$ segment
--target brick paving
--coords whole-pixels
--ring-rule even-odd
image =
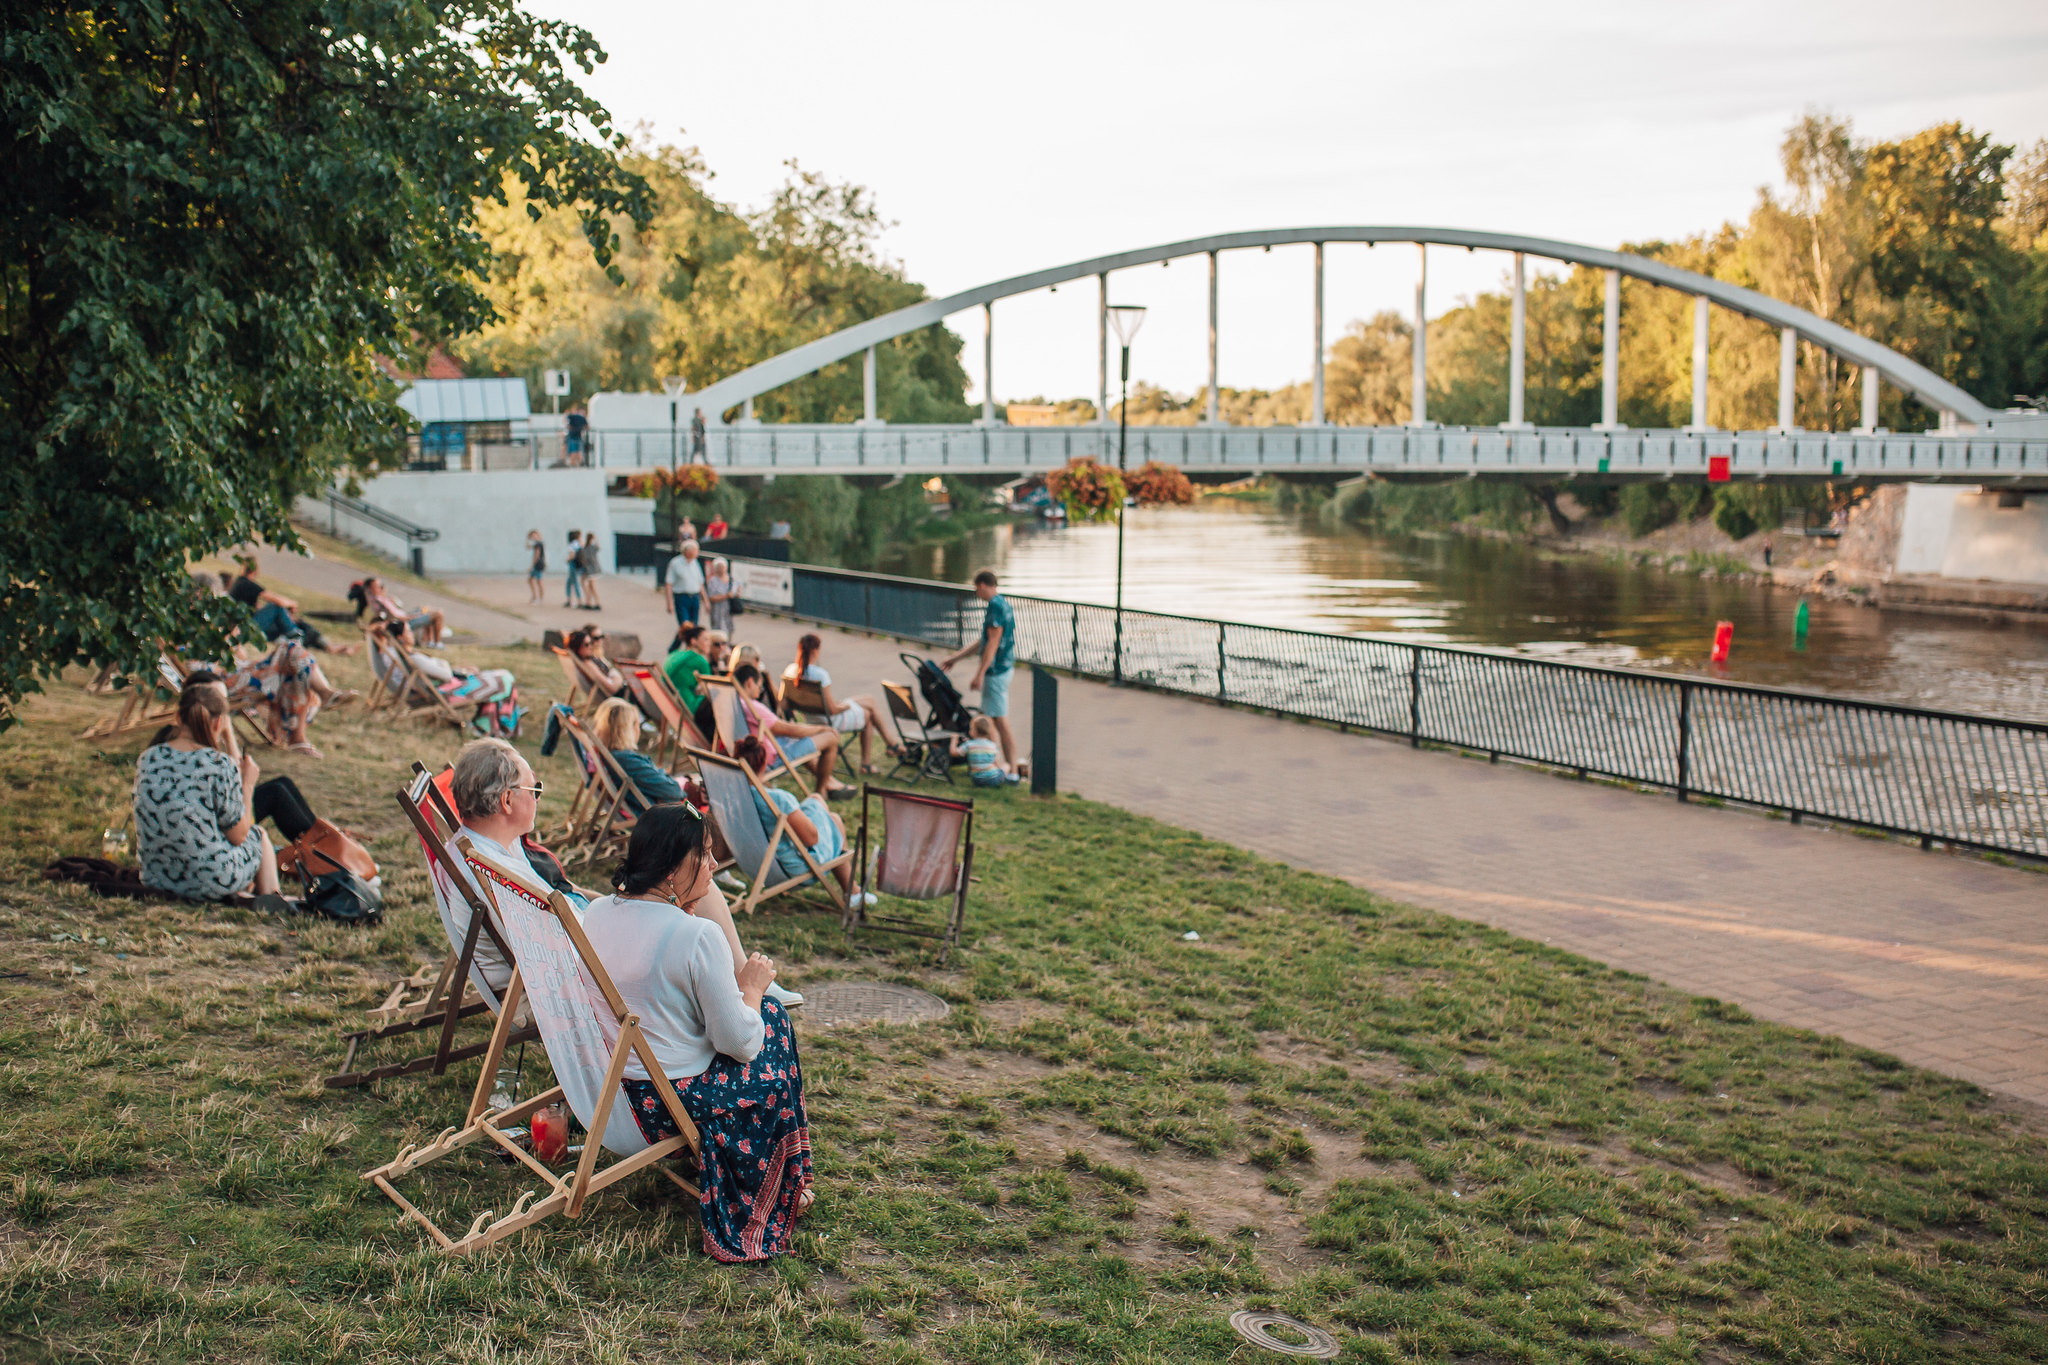
[[[1342,877],[1382,895],[1486,924],[1741,1006],[1762,1017],[1831,1034],[2031,1102],[2048,1103],[2048,877],[2037,872],[1588,783],[1157,694],[1061,681],[1061,787],[1305,868]],[[870,692],[881,678],[903,678],[897,643],[827,629],[824,659],[842,693]],[[605,623],[664,643],[671,624],[645,576],[607,577]],[[452,585],[540,628],[572,626],[586,617],[549,605],[528,610],[521,580],[475,577]],[[802,624],[748,614],[736,631],[776,664],[790,657]],[[1020,742],[1029,745],[1030,673],[1019,671],[1011,703]]]

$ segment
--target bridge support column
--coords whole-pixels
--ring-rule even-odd
[[[1876,368],[1866,365],[1861,368],[1862,391],[1860,431],[1867,433],[1875,432],[1878,424],[1880,374]]]
[[[1317,426],[1325,424],[1324,332],[1324,244],[1318,241],[1314,246],[1313,351],[1311,407],[1310,424]]]
[[[1599,428],[1609,430],[1619,429],[1618,414],[1618,344],[1620,301],[1620,275],[1618,270],[1609,269],[1604,272],[1604,298],[1602,364],[1602,415]]]
[[[1108,272],[1098,274],[1099,291],[1098,312],[1098,422],[1108,423],[1108,387],[1107,383],[1108,333]]]
[[[1795,426],[1795,388],[1798,335],[1792,327],[1781,328],[1777,430],[1792,431]]]
[[[1219,421],[1218,343],[1218,282],[1219,252],[1212,250],[1208,254],[1208,379],[1205,421],[1213,425]]]
[[[1412,364],[1410,425],[1424,425],[1427,421],[1426,368],[1426,298],[1427,244],[1418,243],[1418,276],[1415,288],[1413,331],[1411,350]]]
[[[863,380],[864,424],[878,424],[877,413],[877,352],[875,346],[869,346],[864,353]]]
[[[1695,300],[1692,360],[1692,428],[1705,430],[1708,424],[1709,301],[1703,296],[1697,296]]]
[[[1516,251],[1513,255],[1509,373],[1508,414],[1507,425],[1514,428],[1526,427],[1525,408],[1525,351],[1526,333],[1525,254]]]
[[[994,411],[992,377],[993,357],[993,311],[992,302],[984,304],[984,350],[983,387],[984,391],[982,421],[984,425],[993,425],[995,418]]]

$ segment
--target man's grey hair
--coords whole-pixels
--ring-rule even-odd
[[[520,755],[509,742],[495,737],[473,740],[461,752],[453,769],[452,790],[456,810],[465,822],[499,815],[504,794],[520,784]]]

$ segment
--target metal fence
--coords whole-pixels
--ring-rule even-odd
[[[2048,726],[1655,673],[1542,660],[1476,649],[1327,634],[1138,611],[1096,605],[1014,595],[1018,661],[1256,708],[1499,757],[1504,756],[1714,798],[1992,851],[2048,859]],[[981,607],[972,592],[958,585],[791,565],[791,603],[751,602],[754,607],[959,649],[981,629]]]

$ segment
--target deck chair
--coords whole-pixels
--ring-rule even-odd
[[[110,737],[155,724],[161,724],[175,717],[177,698],[183,686],[183,673],[169,653],[160,653],[151,677],[129,679],[122,708],[118,715],[96,721],[80,734],[81,740]],[[104,668],[86,691],[104,693],[112,690],[112,672]]]
[[[738,741],[748,733],[754,733],[762,740],[772,760],[770,770],[761,778],[765,783],[787,778],[795,783],[802,795],[808,796],[812,789],[803,774],[805,769],[789,758],[772,732],[754,730],[747,718],[737,686],[728,678],[708,676],[699,679],[711,703],[719,748],[728,755],[736,754]]]
[[[748,890],[733,909],[752,912],[772,897],[817,883],[843,913],[848,901],[835,878],[826,875],[854,858],[851,849],[821,864],[792,834],[788,839],[810,871],[798,877],[785,877],[776,862],[775,850],[788,829],[788,814],[780,815],[771,834],[764,834],[753,797],[757,791],[767,801],[767,787],[760,777],[736,759],[704,750],[693,750],[709,804],[711,820],[733,856],[735,871],[747,880]]]
[[[687,747],[711,747],[710,742],[698,729],[662,668],[646,661],[625,661],[617,664],[626,677],[643,712],[658,716],[661,731],[654,756],[663,767],[672,771],[684,759]]]
[[[464,1126],[447,1130],[425,1146],[404,1146],[393,1160],[364,1174],[449,1254],[467,1255],[556,1214],[578,1218],[590,1196],[642,1170],[654,1169],[696,1200],[700,1190],[662,1164],[687,1150],[702,1159],[699,1133],[590,942],[566,897],[499,864],[460,836],[455,845],[483,889],[516,964]],[[395,1187],[394,1181],[479,1140],[490,1143],[536,1176],[547,1193],[529,1189],[502,1217],[490,1209],[477,1216],[462,1237],[451,1237]],[[512,1035],[511,1020],[522,1000],[529,1002],[558,1084],[501,1112],[489,1109],[492,1081]],[[513,1131],[539,1110],[565,1102],[590,1135],[572,1172],[559,1176],[513,1138]],[[624,1096],[623,1073],[629,1057],[637,1057],[678,1129],[678,1136],[648,1144]],[[615,1157],[602,1171],[596,1165],[605,1149]]]
[[[495,1015],[501,1003],[473,961],[480,934],[488,934],[509,962],[511,955],[490,919],[488,907],[467,879],[457,873],[456,855],[448,844],[460,824],[425,765],[414,763],[414,780],[396,795],[419,837],[435,899],[444,907],[459,903],[468,910],[469,925],[465,939],[452,947],[422,997],[409,999],[410,991],[425,983],[427,969],[394,987],[381,1006],[371,1012],[371,1027],[347,1034],[348,1051],[341,1071],[322,1079],[327,1088],[346,1088],[424,1071],[439,1076],[452,1064],[487,1051],[488,1041],[455,1048],[454,1039],[459,1021],[488,1010]],[[356,1056],[364,1043],[427,1029],[439,1029],[438,1044],[431,1053],[361,1071],[354,1070]],[[507,1040],[516,1044],[539,1036],[530,1025]],[[455,918],[444,913],[444,922],[453,923]]]
[[[818,684],[801,680],[795,673],[793,664],[785,669],[781,679],[778,713],[792,720],[803,718],[813,723],[830,725],[833,713],[826,707],[822,687]],[[852,754],[858,735],[843,735],[839,755],[839,767],[848,779],[857,782],[861,779]]]
[[[884,680],[881,685],[898,745],[898,751],[888,781],[908,772],[914,781],[929,777],[942,778],[950,785],[953,781],[950,743],[952,737],[944,732],[934,734],[919,713],[915,698],[908,685]]]
[[[408,718],[446,722],[461,730],[470,724],[430,677],[426,676],[408,654],[386,635],[379,626],[371,626],[365,633],[375,685],[372,692],[372,704],[379,707],[394,706]]]
[[[597,702],[603,699],[594,684],[583,674],[579,662],[569,650],[553,645],[549,651],[554,655],[564,674],[568,689],[564,702],[572,711],[580,715],[592,710]]]
[[[870,797],[880,799],[883,835],[866,888],[878,895],[918,901],[952,900],[944,924],[934,925],[908,916],[877,914],[865,908],[862,897],[852,897],[842,912],[842,928],[850,939],[858,928],[939,939],[937,965],[943,965],[957,943],[963,920],[973,856],[973,800],[929,795],[862,785],[862,820],[856,844],[856,867],[866,869]]]
[[[622,853],[638,812],[657,804],[625,772],[610,752],[595,742],[572,714],[562,720],[563,728],[588,776],[591,801],[575,849],[586,865],[600,857]]]

